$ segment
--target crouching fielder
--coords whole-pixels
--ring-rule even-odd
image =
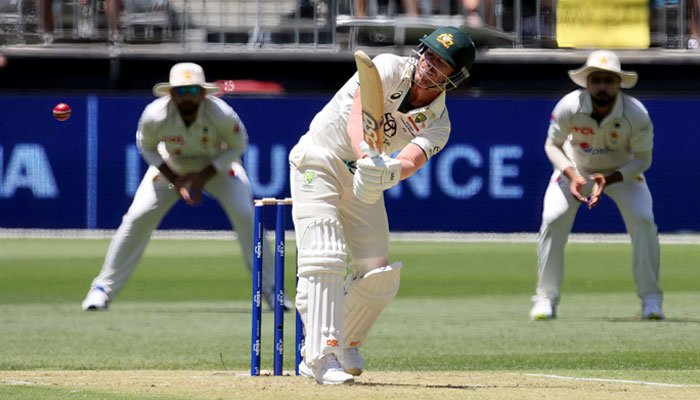
[[[178,63],[171,68],[169,81],[154,86],[154,94],[159,97],[145,108],[138,125],[136,141],[144,160],[150,165],[120,226],[112,240],[100,273],[93,281],[82,306],[83,310],[107,310],[109,304],[125,284],[140,260],[153,231],[173,205],[181,198],[190,206],[199,205],[205,191],[219,201],[236,230],[248,270],[252,272],[254,219],[253,199],[249,181],[239,159],[248,145],[247,131],[235,111],[223,101],[211,95],[219,91],[218,86],[205,81],[204,71],[199,65],[192,63]],[[263,269],[263,296],[271,309],[274,303],[274,267],[271,246],[265,246]],[[290,309],[292,304],[285,299],[285,306]]]
[[[450,124],[445,104],[445,91],[455,87],[467,77],[475,58],[475,47],[467,34],[453,27],[443,27],[424,38],[409,58],[384,53],[373,59],[382,81],[385,116],[383,145],[384,153],[374,158],[366,157],[369,150],[363,140],[362,113],[358,73],[353,76],[313,120],[308,131],[290,153],[291,189],[294,205],[293,216],[298,246],[298,266],[297,305],[304,324],[306,339],[300,373],[322,384],[338,384],[350,382],[363,371],[363,361],[359,349],[380,313],[397,295],[401,262],[388,263],[388,223],[382,192],[410,176],[443,148],[448,139]],[[347,270],[347,252],[351,258],[352,273],[344,280]],[[388,155],[400,151],[395,159]]]
[[[632,240],[634,278],[642,305],[642,318],[647,319],[663,319],[662,303],[663,294],[659,286],[659,242],[652,209],[652,197],[643,174],[651,165],[653,142],[653,125],[647,112],[641,102],[622,92],[619,88],[631,88],[637,83],[637,73],[621,70],[620,61],[615,53],[603,50],[591,52],[583,68],[569,72],[571,79],[582,88],[568,94],[556,105],[551,118],[545,150],[555,169],[544,197],[544,206],[538,246],[539,277],[530,317],[534,320],[546,320],[556,317],[556,308],[559,302],[564,268],[564,249],[580,203],[586,203],[589,208],[595,207],[604,192],[616,203]]]

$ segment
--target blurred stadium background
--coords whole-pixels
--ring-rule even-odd
[[[441,25],[455,25],[470,33],[479,48],[477,62],[468,83],[447,96],[453,127],[449,145],[421,173],[388,192],[390,220],[394,231],[535,232],[539,228],[542,196],[551,168],[542,149],[551,109],[561,96],[576,88],[565,72],[582,64],[591,48],[617,48],[625,69],[639,71],[640,83],[629,93],[641,99],[650,111],[656,132],[654,163],[647,175],[654,198],[658,227],[663,233],[695,232],[700,226],[700,189],[694,184],[700,177],[696,153],[700,140],[695,134],[700,100],[697,0],[157,0],[106,0],[0,0],[0,52],[3,56],[0,72],[0,106],[5,116],[0,121],[0,228],[115,229],[127,208],[145,167],[134,146],[135,127],[143,107],[152,100],[151,85],[167,80],[169,68],[175,62],[187,60],[203,64],[208,80],[220,82],[223,97],[238,111],[249,130],[251,145],[244,159],[257,196],[287,196],[288,190],[287,152],[302,135],[314,115],[354,71],[353,51],[360,48],[372,55],[387,51],[407,56],[422,35]],[[166,218],[161,229],[228,229],[228,222],[217,206],[189,209],[180,203]],[[624,232],[624,225],[609,198],[587,218],[577,220],[575,232]],[[74,113],[66,123],[53,120],[51,110],[57,102],[70,103]],[[415,216],[415,207],[426,211]]]
[[[366,347],[368,370],[350,395],[361,398],[534,398],[607,399],[698,398],[700,351],[697,276],[700,217],[697,119],[700,101],[697,0],[125,0],[117,14],[114,0],[0,0],[0,309],[0,399],[201,398],[293,398],[316,388],[312,381],[264,380],[265,388],[232,390],[230,377],[249,366],[250,281],[238,247],[212,237],[231,239],[225,214],[208,198],[202,207],[175,206],[162,223],[141,264],[109,313],[82,313],[78,307],[146,168],[136,149],[134,136],[140,112],[153,98],[151,86],[167,80],[170,67],[181,60],[198,62],[247,125],[251,143],[244,160],[256,196],[288,196],[287,154],[318,111],[354,72],[353,50],[407,55],[421,36],[446,23],[467,30],[478,46],[477,60],[467,84],[447,95],[453,130],[447,147],[415,176],[386,193],[391,230],[406,242],[392,242],[391,259],[405,262],[400,296],[384,313]],[[533,324],[526,318],[536,278],[535,232],[539,229],[542,197],[552,169],[542,150],[551,111],[561,96],[576,88],[566,71],[581,66],[592,48],[616,48],[625,69],[639,72],[640,83],[628,92],[645,102],[656,128],[654,162],[647,174],[662,242],[662,275],[667,321],[649,324],[640,322],[639,305],[629,271],[631,252],[620,215],[609,198],[575,222],[576,235],[567,249],[567,274],[560,317],[550,324]],[[222,377],[227,386],[218,392],[193,383],[186,391],[147,376],[170,377],[184,368]],[[115,377],[116,389],[101,383],[85,386],[94,370],[125,370],[132,380]],[[438,384],[413,371],[494,371],[500,375],[474,378],[449,372]],[[72,117],[63,123],[53,119],[52,108],[62,101],[72,106]],[[78,370],[79,385],[60,377],[51,387],[42,380],[65,370]],[[287,289],[294,286],[294,256],[287,257]],[[374,371],[409,371],[409,382]],[[265,343],[272,343],[271,314],[266,312]],[[342,398],[321,389],[306,397]],[[541,374],[536,382],[519,380],[532,371]],[[590,382],[563,383],[550,375]],[[456,232],[436,236],[404,231]],[[263,351],[264,362],[271,366],[271,351]],[[288,348],[293,330],[288,320]],[[285,369],[292,368],[289,349]],[[589,243],[601,239],[615,243]]]

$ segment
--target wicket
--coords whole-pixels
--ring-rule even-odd
[[[254,236],[255,242],[254,251],[253,274],[252,309],[251,365],[251,376],[259,376],[261,360],[262,296],[262,269],[264,234],[263,217],[264,205],[276,205],[275,260],[275,284],[274,325],[275,329],[274,338],[274,358],[273,365],[274,375],[282,375],[283,364],[284,332],[284,267],[285,245],[285,228],[286,206],[292,204],[292,199],[261,198],[255,201],[255,221]],[[303,329],[300,314],[296,311],[296,341],[295,374],[299,375],[298,367],[301,361],[301,348],[303,344]]]

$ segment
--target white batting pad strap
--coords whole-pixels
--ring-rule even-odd
[[[343,325],[343,310],[342,305],[344,292],[343,287],[343,276],[335,273],[316,273],[308,276],[307,291],[307,308],[305,328],[305,343],[304,354],[306,363],[313,368],[316,363],[325,355],[333,353],[342,363],[343,351],[343,338],[340,330]]]
[[[344,276],[346,265],[346,248],[344,240],[342,226],[338,220],[332,219],[318,219],[308,224],[300,241],[298,252],[298,257],[299,273],[311,273],[315,271],[306,271],[305,267],[332,267],[342,266]]]
[[[400,271],[402,263],[396,262],[388,266],[373,270],[359,278],[348,277],[345,284],[344,324],[343,329],[346,347],[355,347],[360,346],[366,337],[382,310],[393,301],[398,291],[400,282]]]

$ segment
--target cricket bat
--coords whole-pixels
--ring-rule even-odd
[[[362,123],[364,135],[364,141],[377,153],[369,155],[373,157],[381,155],[384,136],[384,109],[383,105],[384,97],[380,77],[376,67],[371,59],[362,51],[359,50],[354,53],[355,60],[359,74],[362,109]]]

